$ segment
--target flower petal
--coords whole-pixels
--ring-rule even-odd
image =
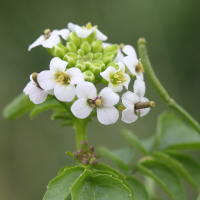
[[[56,84],[55,80],[56,78],[54,72],[53,72],[49,70],[45,70],[45,71],[40,72],[37,77],[37,80],[41,88],[43,88],[45,90],[50,90],[54,88]]]
[[[135,80],[133,88],[134,92],[135,93],[141,98],[144,96],[145,92],[145,82],[138,79],[136,80]]]
[[[49,68],[50,66],[50,71],[54,72],[55,73],[60,73],[60,71],[65,72],[66,67],[68,64],[68,62],[64,61],[57,57],[55,57],[50,61],[50,64]]]
[[[66,84],[62,84],[58,83],[55,85],[54,92],[54,93],[57,99],[61,101],[68,102],[72,101],[75,97],[75,87],[74,85]]]
[[[140,100],[139,96],[136,94],[132,92],[128,91],[122,95],[122,101],[123,105],[127,108],[127,107],[131,107],[135,105],[134,104],[138,103]]]
[[[46,40],[42,43],[42,46],[46,48],[51,48],[55,45],[59,43],[60,43],[60,37],[56,34],[51,34],[51,36]]]
[[[112,91],[114,90],[110,89],[112,88],[106,87],[103,89],[102,89],[98,96],[101,97],[99,96],[103,97],[101,98],[103,105],[103,106],[108,107],[113,106],[119,102],[119,95]]]
[[[25,94],[26,95],[28,95],[30,92],[32,88],[33,84],[33,82],[31,80],[26,86],[23,91]]]
[[[129,107],[126,109],[122,111],[122,119],[120,119],[126,123],[130,123],[135,122],[138,118],[138,117],[134,112],[134,106],[130,106],[132,107]]]
[[[82,98],[77,100],[76,100],[72,106],[71,105],[71,110],[75,117],[76,116],[77,118],[81,118],[82,119],[88,117],[86,116],[90,116],[89,115],[92,110],[92,108],[88,105],[87,100],[88,99]]]
[[[75,24],[74,24],[70,22],[68,23],[68,27],[71,31],[75,31]]]
[[[123,89],[123,85],[121,83],[117,84],[112,84],[114,83],[109,82],[108,87],[109,87],[115,92],[121,92]]]
[[[119,66],[119,67],[117,71],[118,73],[120,71],[124,73],[125,71],[125,66],[122,62],[119,62],[115,64]]]
[[[103,45],[103,49],[110,45],[113,45],[111,43],[107,43],[103,42],[102,45]]]
[[[50,90],[44,90],[47,94],[52,95],[54,95],[54,89]]]
[[[147,115],[150,110],[150,108],[145,108],[143,109],[139,109],[140,113],[140,117],[142,117],[146,115],[146,113]],[[141,102],[146,102],[150,100],[145,97],[143,97],[139,100],[141,100]]]
[[[123,81],[122,84],[123,85],[125,86],[126,90],[128,90],[128,86],[130,82],[130,80],[131,80],[129,75],[125,73],[124,72],[123,77],[126,78],[126,81]]]
[[[107,107],[97,108],[97,117],[100,123],[101,123],[106,125],[115,123],[118,119],[119,117],[119,113],[117,109],[113,106],[111,107]]]
[[[94,100],[97,96],[97,90],[94,84],[90,82],[84,82],[82,83],[77,85],[76,90],[76,94],[78,98],[92,99]]]
[[[105,35],[100,31],[96,28],[95,27],[92,29],[95,29],[97,34],[97,40],[102,40],[103,41],[107,40],[107,36]]]
[[[70,83],[71,85],[78,84],[84,81],[84,76],[80,69],[78,68],[72,67],[74,68],[67,69],[66,73],[67,77],[68,75],[70,79]]]
[[[34,85],[32,86],[34,87],[32,87],[30,92],[29,95],[30,100],[35,104],[39,104],[45,101],[47,97],[48,94],[43,90]]]
[[[137,72],[136,75],[137,79],[141,80],[142,82],[144,79],[144,77],[143,72]]]
[[[37,46],[42,45],[42,44],[45,40],[45,38],[42,34],[38,39],[29,46],[28,51],[29,51],[33,48]]]
[[[137,55],[135,49],[130,45],[125,45],[123,49],[121,50],[127,55],[133,57],[137,59]]]
[[[128,68],[132,74],[136,75],[136,73],[135,69],[138,64],[138,60],[136,58],[128,56],[127,56],[123,58],[123,61]]]
[[[78,37],[82,38],[86,38],[87,37],[92,33],[92,29],[89,29],[83,28],[77,25],[75,25],[75,31]]]
[[[105,70],[105,71],[100,73],[100,74],[105,80],[110,81],[110,77],[115,74],[117,73],[117,71],[114,67],[110,66]]]
[[[67,40],[68,37],[70,32],[68,29],[62,29],[60,30],[56,30],[52,31],[52,34],[56,34],[61,36],[64,40]]]
[[[113,62],[122,62],[124,57],[124,56],[121,51],[122,50],[118,50],[117,56],[114,58]]]

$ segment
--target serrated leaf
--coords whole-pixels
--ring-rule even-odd
[[[105,174],[101,175],[93,176],[92,172],[88,171],[90,170],[85,170],[84,172],[77,180],[71,188],[71,196],[72,200],[80,200],[78,199],[85,200],[103,200],[107,199],[114,200],[132,200],[132,196],[131,192],[128,187],[127,187],[118,179]]]
[[[21,116],[31,110],[35,105],[34,103],[30,101],[29,96],[24,94],[25,93],[22,93],[16,97],[4,108],[3,113],[4,118],[9,119],[7,120],[12,120],[17,118]]]
[[[134,192],[134,195],[137,200],[150,200],[149,197],[149,196],[143,184],[138,180],[135,177],[131,176],[127,176],[126,179]]]
[[[123,128],[122,133],[127,142],[133,146],[134,147],[138,148],[141,152],[142,153],[145,155],[148,155],[148,153],[141,143],[139,139],[132,131],[125,129],[124,130]]]
[[[157,136],[158,141],[157,141],[160,145],[160,149],[166,149],[164,148],[175,149],[200,149],[200,136],[196,130],[194,128],[187,124],[180,118],[174,114],[169,112],[165,112],[160,115],[158,119]]]
[[[186,199],[185,194],[181,181],[179,177],[176,173],[166,166],[157,160],[151,157],[144,157],[144,160],[140,163],[136,165],[137,169],[142,173],[148,176],[149,176],[157,182],[166,192],[173,200],[184,200]]]
[[[99,147],[96,149],[106,157],[112,161],[120,168],[125,170],[129,170],[129,166],[125,163],[124,162],[123,160],[118,157],[110,150],[106,147],[105,147],[101,146],[103,147]]]
[[[176,151],[171,150],[169,150],[171,151],[166,151],[167,154],[171,157],[175,159],[183,165],[183,166],[191,176],[196,184],[198,188],[199,192],[200,190],[200,164],[196,161],[190,156],[186,154]]]
[[[45,111],[50,110],[57,109],[59,109],[57,108],[62,109],[61,103],[60,105],[59,102],[52,97],[50,97],[46,99],[46,101],[40,104],[35,105],[35,106],[32,110],[30,114],[30,118],[32,119],[38,114]]]
[[[49,182],[48,187],[47,185],[47,190],[43,199],[44,200],[65,200],[70,194],[70,188],[78,178],[83,172],[85,168],[78,166],[70,168],[67,169],[61,174]]]
[[[164,164],[170,168],[176,171],[177,172],[187,181],[196,189],[198,190],[197,184],[196,184],[191,176],[181,163],[175,159],[171,157],[167,154],[166,154],[163,152],[153,152],[152,155],[153,156],[158,159]],[[200,170],[199,171],[200,173]]]

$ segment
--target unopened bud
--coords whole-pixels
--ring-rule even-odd
[[[89,68],[90,71],[95,75],[97,75],[101,73],[105,68],[105,63],[104,65],[103,61],[99,60],[94,60],[91,64]]]
[[[114,54],[110,53],[107,53],[103,55],[102,60],[105,64],[106,65],[111,62],[112,62],[115,57]]]
[[[93,59],[94,60],[100,60],[102,57],[102,53],[98,52],[100,53],[95,53]]]
[[[62,59],[67,52],[67,50],[62,44],[58,43],[59,44],[54,45],[51,50],[53,56],[58,57]]]
[[[90,149],[93,153],[94,151],[94,147],[92,146],[90,146]]]
[[[85,81],[94,82],[95,78],[95,75],[90,71],[88,70],[83,72],[84,76],[84,79]]]
[[[120,47],[116,44],[112,44],[114,45],[110,45],[106,47],[103,51],[103,54],[107,53],[111,53],[115,55],[114,56],[115,58],[118,52],[119,48]]]
[[[68,52],[76,52],[77,50],[77,49],[76,45],[72,42],[67,42],[66,48]]]
[[[86,141],[81,141],[80,143],[80,147],[84,149],[87,148],[88,145]]]
[[[102,40],[99,40],[95,41],[91,44],[92,52],[95,53],[102,52],[103,49]]]
[[[74,152],[74,157],[78,158],[78,152]]]
[[[83,72],[86,70],[86,66],[85,63],[79,60],[77,60],[76,63],[75,67],[78,68]]]
[[[69,42],[73,42],[76,46],[78,49],[80,47],[80,43],[81,43],[80,39],[76,34],[75,32],[71,32],[69,35],[68,39],[66,40]]]
[[[94,53],[90,52],[86,55],[88,60],[92,60],[93,58],[93,54]]]
[[[96,32],[94,29],[93,32],[86,38],[80,38],[81,42],[82,43],[86,41],[89,42],[90,45],[96,38]]]
[[[75,67],[77,57],[76,53],[72,52],[70,52],[66,54],[63,58],[63,60],[68,62],[68,63],[67,67],[71,68],[69,67]]]
[[[84,56],[84,51],[82,49],[78,49],[77,51],[78,55],[83,56]]]
[[[90,159],[90,163],[94,165],[96,164],[98,160],[96,160],[98,159],[94,157]]]
[[[80,48],[84,51],[85,54],[89,53],[91,51],[91,47],[88,41],[86,41],[82,44],[81,44]]]
[[[110,66],[115,68],[117,71],[119,69],[119,65],[118,67],[117,62],[111,62],[107,64],[106,67],[106,68]]]
[[[36,72],[35,72],[33,73],[32,74],[32,78],[35,83],[38,84],[37,80],[37,76],[38,76]]]

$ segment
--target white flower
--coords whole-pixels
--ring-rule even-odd
[[[119,68],[117,71],[114,67],[110,66],[103,72],[100,73],[100,74],[103,78],[109,82],[108,87],[112,88],[114,92],[121,92],[123,89],[123,85],[128,91],[128,87],[130,80],[130,78],[128,74],[124,73],[125,71],[125,67],[123,63],[121,62],[119,62],[115,64],[119,66]]]
[[[137,55],[135,50],[132,46],[128,45],[125,45],[125,46],[122,50],[127,56],[123,58],[123,61],[133,75],[134,75],[138,78],[143,81],[144,77],[143,79],[143,73],[144,71],[143,66],[140,59],[138,61]]]
[[[50,29],[47,29],[44,31],[45,35],[41,35],[38,39],[29,46],[28,51],[29,51],[33,48],[37,46],[41,45],[46,48],[51,48],[58,43],[60,43],[60,39],[59,34],[64,40],[68,40],[67,39],[69,35],[69,30],[67,29],[58,30],[54,30],[51,32],[50,33]]]
[[[122,102],[126,109],[122,111],[122,121],[126,122],[127,123],[131,123],[137,120],[138,119],[138,115],[139,113],[141,118],[142,117],[146,115],[150,110],[150,108],[146,108],[134,110],[136,109],[134,107],[136,103],[141,102],[145,102],[149,101],[148,99],[144,97],[145,91],[145,85],[144,81],[139,80],[135,80],[134,85],[134,93],[129,91],[128,91],[122,95]]]
[[[119,99],[119,95],[113,92],[111,88],[105,87],[97,96],[97,91],[93,83],[88,82],[84,82],[82,83],[77,85],[76,90],[76,94],[79,99],[75,101],[71,108],[72,113],[78,118],[82,119],[87,117],[95,107],[97,110],[97,117],[100,123],[104,124],[106,125],[115,123],[118,119],[119,118],[119,114],[118,110],[113,106],[118,103]]]
[[[65,101],[69,102],[73,100],[75,97],[75,84],[77,84],[83,81],[84,81],[84,76],[78,68],[71,68],[66,70],[66,67],[68,63],[66,61],[62,61],[60,58],[56,57],[51,60],[50,65],[50,70],[46,70],[41,72],[38,76],[38,82],[42,89],[49,90],[54,89],[54,93],[57,99],[61,101]]]
[[[97,36],[97,40],[101,40],[103,41],[107,40],[107,36],[103,34],[103,33],[98,30],[96,26],[92,27],[91,23],[89,23],[85,26],[87,27],[81,27],[78,25],[74,24],[70,22],[69,24],[68,22],[68,28],[72,31],[76,32],[77,36],[81,38],[85,38],[89,36],[93,31],[96,31]]]

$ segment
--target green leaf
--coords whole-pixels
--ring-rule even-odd
[[[192,127],[185,123],[182,119],[178,117],[174,114],[169,112],[165,112],[160,115],[158,119],[157,132],[157,141],[160,145],[160,149],[170,148],[171,149],[200,149],[200,136],[196,130]]]
[[[73,165],[65,165],[67,166],[63,166],[63,167],[59,169],[58,174],[58,175],[62,174],[65,170],[69,168],[74,167]]]
[[[146,151],[150,152],[153,148],[155,143],[155,135],[150,136],[149,138],[141,139],[140,141],[142,145],[146,150]]]
[[[99,147],[96,149],[106,157],[111,160],[120,168],[125,170],[129,170],[129,166],[125,163],[124,162],[123,160],[118,157],[110,150],[106,147],[105,147],[101,146],[103,147]]]
[[[67,169],[61,174],[49,182],[46,193],[43,199],[44,200],[65,200],[70,194],[70,188],[78,178],[84,171],[84,168],[79,166],[77,166],[75,167],[69,168]]]
[[[131,192],[128,187],[127,187],[118,179],[105,174],[94,176],[93,175],[89,170],[85,170],[83,174],[80,176],[71,188],[71,194],[72,200],[80,200],[78,199],[85,200],[108,200],[106,199],[113,200],[133,200]]]
[[[184,200],[186,199],[185,194],[181,181],[179,177],[176,173],[166,166],[157,160],[152,157],[148,156],[149,157],[144,157],[140,164],[137,164],[136,166],[139,171],[144,174],[151,177],[153,179],[166,191],[173,200]]]
[[[30,118],[32,119],[38,114],[44,111],[46,111],[52,109],[52,110],[55,109],[62,109],[61,103],[60,105],[59,102],[52,97],[50,97],[46,99],[46,101],[40,104],[35,105],[35,106],[31,112],[30,114]]]
[[[166,151],[166,153],[171,157],[175,159],[179,162],[180,162],[190,175],[193,179],[197,186],[199,191],[200,191],[200,164],[196,161],[190,156],[186,154],[182,153],[178,151],[170,150]]]
[[[143,184],[138,180],[132,176],[127,176],[126,179],[134,192],[134,195],[137,200],[149,200],[149,196]]]
[[[179,173],[183,178],[191,184],[194,188],[198,190],[197,184],[194,182],[193,178],[184,167],[180,162],[173,158],[169,156],[169,155],[162,152],[153,152],[152,155],[153,156],[158,159],[165,165]],[[200,169],[199,172],[200,174]]]
[[[54,112],[51,116],[51,120],[60,119],[69,119],[70,118],[70,114],[66,112],[66,109],[65,112]]]
[[[96,170],[98,171],[95,171],[94,170],[93,175],[105,174],[113,176],[113,177],[118,178],[118,176],[112,172],[104,170]]]
[[[137,147],[141,152],[142,153],[145,155],[148,155],[148,153],[141,143],[138,137],[134,134],[133,133],[132,131],[125,129],[124,130],[123,128],[122,133],[124,137],[127,141],[127,142],[133,146],[133,147]]]
[[[21,116],[31,110],[34,106],[33,102],[30,101],[29,96],[24,94],[25,93],[22,93],[16,97],[4,108],[3,113],[4,118],[9,119],[7,120],[12,120],[17,118]]]

